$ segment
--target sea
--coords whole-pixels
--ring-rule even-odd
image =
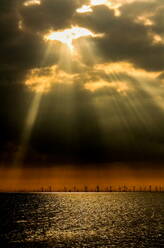
[[[145,248],[157,248],[164,247],[164,193],[160,192],[111,192],[105,193],[100,192],[96,193],[0,193],[0,248],[7,248],[66,248],[118,248]]]

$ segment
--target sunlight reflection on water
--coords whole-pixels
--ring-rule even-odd
[[[164,193],[63,193],[51,194],[0,194],[0,200],[1,204],[0,209],[1,216],[0,231],[0,243],[1,247],[81,247],[133,247],[164,247]]]

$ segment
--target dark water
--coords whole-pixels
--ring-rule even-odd
[[[9,247],[17,248],[47,247],[51,247],[55,248],[62,247],[68,247],[72,248],[85,247],[101,248],[112,247],[124,248],[137,247],[141,248],[146,247],[152,248],[164,247],[164,193],[60,193],[56,194],[0,194],[0,247],[4,248]]]

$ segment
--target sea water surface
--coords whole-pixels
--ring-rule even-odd
[[[13,193],[7,194],[0,194],[0,247],[4,248],[8,247],[15,248],[38,247],[56,248],[60,247],[79,248],[86,247],[98,248],[115,247],[122,248],[126,247],[129,248],[133,247],[138,248],[146,247],[151,248],[155,248],[164,247],[164,193],[137,193],[133,192],[127,193],[113,193],[55,193],[17,194]]]

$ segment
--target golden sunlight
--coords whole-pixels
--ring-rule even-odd
[[[78,13],[84,13],[91,12],[93,11],[92,7],[98,5],[105,5],[111,8],[112,4],[110,1],[106,0],[91,0],[90,3],[91,4],[85,5],[81,5],[83,6],[79,8],[75,11]],[[118,5],[118,4],[114,4],[113,7],[114,9],[119,10],[117,9]]]
[[[76,11],[77,13],[81,13],[92,12],[92,8],[88,5],[83,5],[82,7],[77,9]]]
[[[27,0],[29,1],[25,1],[23,5],[26,6],[36,5],[40,5],[40,0]]]
[[[108,0],[91,0],[91,5],[98,5],[107,4]]]
[[[95,81],[86,83],[84,87],[86,87],[84,88],[90,91],[93,92],[101,88],[108,87],[109,87],[109,82],[107,82],[103,80],[99,80],[98,82],[93,82]]]
[[[89,30],[85,28],[79,27],[71,27],[70,29],[66,29],[62,31],[52,32],[51,32],[47,35],[45,37],[46,40],[54,40],[59,41],[63,43],[72,51],[74,50],[73,41],[73,40],[77,39],[81,37],[90,36],[96,36]]]
[[[63,81],[68,83],[66,84],[71,84],[73,81],[74,75],[67,73],[61,70],[58,70],[57,66],[50,66],[52,67],[47,67],[47,72],[44,76],[44,69],[35,69],[30,72],[26,81],[25,80],[25,85],[30,89],[35,92],[40,93],[45,93],[49,91],[51,87],[55,84],[59,84],[63,82]]]

